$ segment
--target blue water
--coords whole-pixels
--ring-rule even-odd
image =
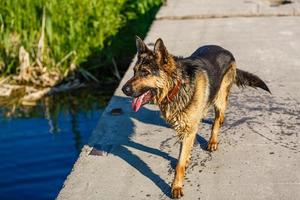
[[[78,156],[83,145],[86,144],[91,133],[96,126],[101,114],[103,105],[97,101],[97,98],[93,98],[89,101],[86,99],[82,100],[76,96],[68,96],[64,102],[58,102],[60,97],[45,102],[41,105],[32,109],[21,109],[13,114],[0,108],[0,200],[19,200],[24,199],[28,200],[41,199],[55,199]]]

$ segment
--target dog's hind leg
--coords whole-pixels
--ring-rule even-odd
[[[211,136],[208,145],[207,149],[210,151],[213,151],[217,150],[218,145],[218,141],[217,140],[219,131],[222,124],[224,120],[224,114],[226,106],[220,108],[220,107],[215,106],[215,118],[214,123],[212,127]]]
[[[227,106],[229,93],[235,78],[236,71],[236,67],[234,63],[233,63],[230,68],[225,74],[221,83],[220,88],[215,99],[214,103],[215,115],[215,119],[212,127],[210,140],[209,141],[207,149],[210,151],[214,151],[217,150],[218,145],[218,141],[217,139],[220,128],[224,121],[225,111]]]
[[[186,167],[187,166],[191,151],[192,147],[193,147],[194,141],[196,134],[196,128],[194,132],[185,135],[182,141],[180,150],[180,154],[176,168],[175,172],[175,176],[174,180],[172,184],[172,198],[180,198],[182,195],[183,197],[183,184]]]

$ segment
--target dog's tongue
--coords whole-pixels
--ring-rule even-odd
[[[138,111],[143,104],[147,103],[148,99],[147,101],[147,98],[145,98],[148,94],[149,92],[147,92],[138,97],[135,97],[132,101],[132,109],[136,112]]]

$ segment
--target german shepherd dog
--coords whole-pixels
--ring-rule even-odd
[[[137,61],[134,67],[134,76],[122,87],[122,91],[128,96],[133,97],[132,105],[132,109],[136,112],[145,104],[151,101],[158,105],[163,117],[176,131],[181,143],[180,153],[177,164],[171,192],[173,198],[180,198],[183,194],[183,183],[185,171],[190,158],[190,154],[198,128],[198,124],[207,112],[210,105],[214,105],[215,116],[207,149],[214,152],[218,146],[217,138],[220,127],[224,121],[224,115],[231,87],[234,83],[240,87],[250,86],[251,87],[257,87],[270,92],[269,88],[258,76],[236,68],[235,60],[231,52],[219,46],[211,45],[203,46],[199,48],[187,58],[177,57],[169,54],[161,38],[156,41],[152,52],[138,36],[136,40],[137,52]]]

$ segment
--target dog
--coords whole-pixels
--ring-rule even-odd
[[[132,109],[136,112],[146,103],[153,102],[160,108],[161,114],[166,121],[176,130],[181,145],[179,158],[177,163],[171,192],[172,198],[180,198],[183,194],[183,184],[185,172],[187,166],[190,158],[190,154],[198,129],[198,125],[207,112],[210,106],[214,106],[215,116],[207,149],[211,151],[217,150],[218,144],[217,139],[220,128],[224,121],[224,115],[228,102],[228,98],[232,85],[235,84],[239,87],[243,87],[248,86],[256,88],[260,88],[271,93],[264,81],[254,74],[238,69],[237,70],[235,59],[231,52],[219,46],[213,45],[207,45],[199,48],[187,58],[170,55],[161,38],[157,39],[154,46],[154,51],[150,50],[140,38],[136,36],[137,60],[134,69],[134,74],[132,78],[125,83],[122,89],[125,95],[133,97],[132,104]]]

